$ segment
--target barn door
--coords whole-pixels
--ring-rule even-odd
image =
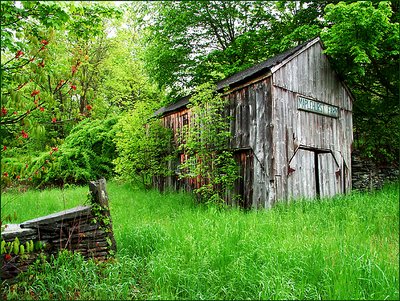
[[[329,153],[318,153],[318,167],[319,195],[322,197],[330,197],[342,192],[342,181],[341,172],[338,164],[330,151]]]
[[[251,149],[246,149],[244,150],[239,150],[234,153],[235,160],[238,164],[239,168],[239,177],[236,181],[234,191],[235,195],[240,195],[239,205],[244,208],[250,208],[252,203],[253,185],[253,153]]]
[[[342,181],[341,172],[338,164],[332,154],[329,150],[311,149],[298,149],[297,151],[289,163],[288,174],[288,198],[300,198],[304,197],[308,198],[323,197],[329,197],[342,192]]]
[[[289,163],[288,176],[288,194],[289,199],[293,198],[293,199],[305,197],[308,198],[312,198],[316,197],[317,193],[317,186],[315,174],[316,172],[315,159],[315,155],[313,151],[302,149],[298,149],[294,156]]]

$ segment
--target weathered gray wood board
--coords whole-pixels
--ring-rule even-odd
[[[40,226],[55,224],[60,224],[65,221],[70,220],[86,218],[91,214],[91,206],[77,206],[77,207],[69,209],[52,214],[27,221],[20,224],[20,228],[40,228]]]

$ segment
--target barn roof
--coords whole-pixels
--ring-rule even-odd
[[[288,59],[302,50],[307,48],[321,40],[319,38],[315,38],[286,51],[271,58],[242,71],[235,74],[220,81],[216,85],[218,90],[243,82],[256,77],[268,71],[273,67],[283,62]],[[173,112],[185,106],[189,103],[190,95],[189,95],[182,98],[175,103],[169,105],[161,108],[154,113],[155,116],[163,115],[168,113]]]

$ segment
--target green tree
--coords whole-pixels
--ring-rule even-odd
[[[203,82],[209,79],[219,79],[227,74],[224,69],[218,70],[217,65],[225,67],[233,65],[231,73],[237,71],[240,66],[253,61],[249,58],[254,53],[261,53],[259,45],[254,49],[244,44],[248,39],[244,38],[236,44],[234,44],[237,38],[247,32],[254,32],[253,37],[261,37],[258,32],[266,27],[271,16],[271,3],[260,1],[245,2],[219,1],[206,2],[196,1],[183,1],[171,2],[166,1],[149,4],[151,18],[145,32],[145,47],[144,58],[148,72],[161,87],[166,87],[173,96],[185,94],[188,88],[192,88],[198,84],[201,77]],[[216,54],[207,58],[214,50],[228,54],[221,57]],[[201,64],[201,74],[196,75],[197,70]],[[212,58],[218,58],[215,63]]]
[[[399,17],[398,8],[389,2],[382,2],[376,3],[368,2],[340,3],[336,5],[327,5],[325,17],[328,26],[321,34],[327,53],[339,74],[348,84],[355,95],[354,110],[355,140],[356,146],[365,156],[372,156],[379,161],[394,162],[399,160],[400,138],[400,124],[399,91],[400,84],[399,69],[400,40],[399,35]]]
[[[99,60],[91,60],[80,48],[81,44],[95,48],[90,43],[100,36],[105,37],[106,22],[108,18],[118,17],[118,11],[114,8],[97,4],[55,2],[25,2],[1,1],[1,36],[2,40],[1,57],[1,116],[2,158],[2,179],[9,177],[21,178],[21,174],[12,165],[9,157],[21,156],[25,154],[30,157],[33,151],[42,151],[59,145],[76,123],[87,117],[91,107],[85,103],[82,111],[82,101],[85,100],[86,87],[95,82],[94,77],[85,77],[85,69],[91,70],[96,69]],[[14,147],[18,147],[18,152],[13,151]],[[23,158],[27,163],[31,158]],[[26,175],[28,179],[33,177]]]
[[[82,41],[89,45],[84,50],[93,47],[89,42],[101,34],[104,36],[105,24],[104,19],[118,16],[116,9],[95,4],[89,6],[69,3],[44,4],[40,2],[22,2],[20,9],[15,2],[5,1],[1,3],[2,13],[2,62],[1,69],[2,109],[1,124],[5,133],[21,131],[16,129],[21,125],[32,125],[38,116],[29,115],[34,111],[48,112],[47,123],[57,124],[60,136],[64,136],[62,121],[78,121],[83,119],[73,115],[78,102],[78,113],[81,115],[88,111],[87,98],[88,86],[95,82],[94,77],[87,74],[90,68],[95,69],[99,62],[97,57],[91,61],[87,54],[81,48]],[[14,32],[15,36],[9,36],[9,32]],[[96,53],[100,52],[95,48]]]
[[[316,2],[304,1],[198,1],[160,2],[149,4],[149,21],[144,32],[145,42],[144,58],[148,72],[161,87],[167,87],[172,97],[186,94],[196,86],[205,82],[218,80],[236,73],[272,56],[317,36],[324,25],[322,18],[324,6],[337,0]]]
[[[115,166],[115,170],[121,179],[134,182],[147,189],[152,187],[153,183],[154,177],[169,175],[170,171],[168,170],[167,163],[173,150],[171,146],[172,138],[172,134],[170,130],[163,127],[160,121],[151,117],[155,108],[154,103],[137,102],[134,106],[134,109],[125,113],[119,120],[116,126],[116,133],[115,141],[119,157],[114,160]]]
[[[38,186],[46,186],[55,185],[62,186],[67,183],[70,184],[85,184],[89,181],[104,177],[109,178],[114,175],[114,168],[113,161],[117,156],[115,144],[113,140],[116,133],[114,126],[117,122],[117,117],[112,117],[104,120],[96,119],[97,120],[85,119],[73,128],[71,132],[60,147],[53,147],[50,153],[44,152],[32,160],[28,170],[32,175],[32,183]]]
[[[99,72],[100,81],[98,87],[96,102],[96,113],[100,117],[132,110],[136,102],[146,102],[151,103],[156,100],[159,102],[164,100],[164,93],[157,88],[151,81],[144,69],[143,63],[138,54],[140,51],[140,31],[135,8],[142,6],[141,3],[134,2],[129,4],[125,9],[125,13],[123,19],[114,20],[111,25],[113,28],[113,36],[107,39],[109,44],[107,56],[102,63]]]

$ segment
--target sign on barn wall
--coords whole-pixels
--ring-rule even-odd
[[[297,106],[298,110],[301,110],[315,113],[331,117],[338,118],[339,116],[339,107],[320,102],[300,96],[298,96]]]

